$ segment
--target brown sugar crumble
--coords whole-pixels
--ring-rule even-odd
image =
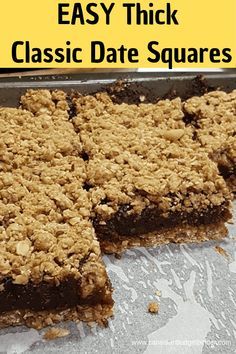
[[[148,312],[149,312],[153,314],[158,313],[159,311],[159,306],[157,302],[150,302],[148,306]]]

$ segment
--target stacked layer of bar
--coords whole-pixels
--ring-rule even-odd
[[[0,161],[0,296],[0,326],[24,324],[38,328],[63,320],[71,319],[104,322],[112,313],[111,287],[101,257],[99,244],[95,236],[93,227],[89,219],[91,206],[87,193],[82,187],[86,177],[84,161],[79,157],[81,150],[80,140],[68,118],[65,94],[60,92],[51,94],[47,91],[29,93],[24,99],[30,108],[37,108],[33,113],[20,109],[0,108]]]
[[[119,252],[129,247],[141,245],[145,246],[156,245],[172,242],[196,242],[224,237],[227,233],[224,223],[230,216],[229,208],[230,194],[223,179],[219,174],[215,164],[192,138],[193,131],[191,127],[185,127],[184,116],[180,99],[160,101],[156,104],[139,104],[141,105],[114,104],[106,94],[97,94],[96,97],[92,96],[79,97],[73,101],[76,105],[77,115],[73,120],[74,126],[80,137],[87,163],[87,185],[93,206],[93,223],[103,251],[108,252]]]

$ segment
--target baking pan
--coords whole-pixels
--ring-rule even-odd
[[[43,339],[44,330],[40,331],[23,327],[5,329],[0,331],[0,353],[51,353],[116,354],[194,353],[214,354],[221,353],[228,354],[236,352],[236,252],[235,239],[236,231],[235,222],[229,225],[229,237],[221,242],[208,242],[197,245],[166,245],[153,249],[138,248],[127,251],[120,260],[111,255],[103,257],[114,288],[115,318],[110,320],[108,328],[91,327],[83,323],[60,323],[57,327],[69,328],[70,333],[67,337],[48,342]],[[191,92],[198,94],[208,89],[221,88],[228,91],[236,88],[236,71],[220,73],[203,73],[204,77],[196,78],[196,74],[148,74],[100,74],[87,75],[15,79],[0,81],[0,105],[16,106],[22,93],[28,88],[63,89],[67,91],[73,89],[83,92],[93,92],[112,84],[118,79],[128,79],[131,84],[141,85],[140,91],[134,91],[138,94],[142,92],[150,92],[154,95],[160,97],[179,95],[186,98]],[[150,301],[157,301],[160,306],[159,313],[151,315],[147,310]]]
[[[130,73],[126,74],[122,73],[116,73],[106,74],[102,73],[54,76],[45,76],[39,77],[35,76],[29,77],[2,79],[0,81],[0,105],[15,106],[18,104],[19,98],[27,89],[45,88],[50,89],[62,89],[68,92],[72,90],[77,90],[82,93],[92,93],[112,84],[118,80],[128,80],[129,83],[141,85],[137,93],[149,92],[155,96],[162,98],[174,94],[184,98],[194,94],[202,94],[204,90],[221,88],[228,91],[236,88],[236,70],[229,70],[229,71],[213,73],[212,72],[194,73]]]

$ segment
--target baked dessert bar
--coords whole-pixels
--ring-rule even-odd
[[[208,93],[200,97],[192,97],[184,103],[184,109],[186,113],[186,122],[191,124],[194,130],[194,136],[204,150],[208,153],[210,158],[217,163],[220,173],[226,180],[232,191],[236,192],[236,89],[234,91],[228,94],[222,91],[216,91]]]
[[[193,98],[184,104],[185,113],[180,99],[160,101],[154,104],[127,105],[113,103],[107,93],[94,96],[79,96],[73,100],[76,115],[71,122],[66,94],[60,91],[50,92],[46,90],[29,90],[21,99],[21,109],[0,108],[0,326],[24,324],[38,328],[64,320],[81,320],[105,323],[112,314],[113,303],[111,286],[101,258],[100,246],[107,253],[120,252],[129,247],[158,245],[170,242],[197,242],[224,237],[228,233],[224,224],[230,217],[230,193],[213,160],[217,162],[222,172],[229,161],[234,161],[234,146],[230,151],[230,145],[224,149],[224,159],[214,145],[203,144],[200,135],[212,125],[216,136],[223,135],[233,139],[235,134],[233,119],[235,111],[233,92],[231,99],[223,97],[222,93],[214,93],[204,106],[206,117],[199,113],[196,102],[206,98]],[[224,108],[227,112],[227,120],[223,114]],[[186,116],[191,123],[186,125]],[[223,147],[223,138],[218,146]],[[219,113],[210,115],[213,110]],[[225,120],[223,126],[220,117]],[[100,245],[95,235],[96,230]]]
[[[81,149],[80,140],[68,118],[65,94],[60,92],[51,94],[46,90],[36,93],[47,103],[40,106],[40,101],[36,100],[39,109],[33,113],[22,109],[0,108],[0,211],[0,328],[4,326],[25,324],[32,327],[39,328],[63,320],[81,320],[105,323],[108,317],[112,315],[113,300],[111,296],[112,290],[101,256],[100,247],[95,235],[93,226],[90,221],[91,203],[83,186],[86,178],[85,163],[79,156]],[[28,94],[28,105],[34,110]],[[57,96],[56,102],[51,101]]]
[[[108,253],[119,252],[131,246],[146,246],[164,244],[170,242],[196,242],[213,239],[219,239],[227,235],[227,231],[223,223],[231,217],[229,209],[230,201],[230,194],[223,178],[219,175],[215,163],[210,160],[204,151],[199,151],[200,144],[192,140],[192,127],[186,127],[183,118],[181,99],[159,101],[155,104],[130,105],[126,104],[114,104],[107,94],[98,94],[94,96],[87,96],[74,99],[77,115],[72,121],[80,137],[83,148],[83,154],[87,167],[86,187],[90,195],[93,206],[92,212],[94,226],[103,251]]]

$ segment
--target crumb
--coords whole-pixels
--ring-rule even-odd
[[[233,225],[234,224],[234,220],[232,219],[231,219],[227,221],[228,224],[232,224]]]
[[[215,246],[215,251],[226,258],[229,258],[229,256],[227,252],[221,247],[219,246]]]
[[[95,328],[97,325],[97,323],[93,322],[87,322],[87,325],[91,328]]]
[[[199,142],[204,151],[208,153],[210,158],[217,163],[221,175],[224,177],[228,184],[231,191],[234,192],[236,187],[235,172],[236,142],[235,108],[236,96],[236,89],[230,93],[219,91],[210,92],[200,97],[192,97],[184,103],[184,109],[190,119],[190,123],[194,129],[195,141]]]
[[[146,98],[145,95],[140,95],[139,99],[141,101],[139,102],[144,102]]]
[[[100,324],[98,325],[104,328],[107,328],[109,324],[107,319],[103,318],[99,321],[98,319],[97,323]]]
[[[154,302],[150,302],[148,306],[148,311],[151,313],[158,313],[159,309],[159,307],[158,303]]]
[[[159,297],[163,296],[162,295],[161,291],[159,290],[158,289],[155,293],[155,295],[157,295]]]
[[[155,104],[148,104],[132,105],[124,104],[118,105],[113,103],[109,96],[97,93],[96,97],[90,96],[81,97],[73,101],[78,115],[73,118],[74,127],[79,133],[84,150],[89,157],[86,167],[87,177],[90,185],[95,186],[90,189],[91,200],[100,226],[102,221],[106,222],[116,214],[121,205],[130,205],[130,214],[139,214],[152,204],[159,205],[159,214],[165,218],[169,212],[181,212],[187,215],[193,211],[199,212],[202,208],[205,214],[206,207],[213,208],[228,202],[231,197],[223,179],[219,175],[215,164],[210,161],[205,153],[199,150],[199,145],[192,140],[192,127],[186,127],[183,118],[182,104],[180,99],[160,101]]]
[[[51,328],[47,331],[45,333],[43,337],[44,339],[49,340],[55,340],[53,339],[64,337],[69,335],[70,333],[70,331],[66,329],[62,328],[58,328],[55,327]]]
[[[123,256],[119,253],[115,253],[114,255],[116,259],[121,259],[122,257]]]

